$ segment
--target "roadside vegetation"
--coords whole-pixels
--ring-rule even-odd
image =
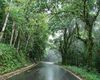
[[[45,51],[46,43],[46,42],[48,38],[48,32],[49,34],[46,18],[47,20],[47,15],[46,13],[39,10],[37,9],[41,8],[37,5],[39,5],[38,1],[30,0],[0,0],[0,74],[4,74],[4,73],[13,71],[19,68],[26,66],[29,66],[26,64],[34,63],[40,61],[43,57]],[[38,12],[39,11],[41,12]]]
[[[68,69],[74,73],[79,76],[84,80],[99,80],[100,78],[100,74],[95,71],[92,71],[88,72],[85,68],[81,68],[74,66],[63,66]]]
[[[16,70],[17,69],[25,66],[29,64],[29,60],[27,59],[26,58],[25,54],[21,52],[17,53],[16,49],[8,45],[4,44],[0,44],[0,74],[6,73],[12,71]]]

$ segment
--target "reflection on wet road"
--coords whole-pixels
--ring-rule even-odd
[[[59,65],[52,64],[45,62],[43,62],[39,64],[33,68],[19,75],[17,75],[7,80],[79,80],[77,78],[72,75],[68,72],[67,72],[63,69],[58,66]]]

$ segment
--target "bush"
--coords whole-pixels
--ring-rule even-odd
[[[16,69],[20,67],[25,66],[23,65],[27,62],[24,55],[22,54],[24,53],[17,53],[16,49],[8,45],[4,44],[1,44],[0,42],[0,74],[2,74]]]

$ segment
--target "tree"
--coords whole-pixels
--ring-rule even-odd
[[[96,20],[99,14],[100,10],[100,6],[97,4],[100,3],[99,1],[93,0],[94,1],[83,0],[82,2],[83,6],[81,8],[83,9],[81,13],[78,15],[80,15],[80,19],[84,22],[85,26],[85,29],[87,33],[87,38],[86,39],[82,39],[82,38],[78,36],[78,38],[83,41],[84,41],[85,45],[86,43],[87,51],[87,64],[88,68],[90,68],[91,69],[93,65],[92,64],[93,51],[92,53],[93,49],[93,44],[94,46],[93,38],[93,34],[92,36],[93,32],[92,33],[93,29],[93,28]]]

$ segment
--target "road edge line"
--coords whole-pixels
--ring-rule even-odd
[[[18,69],[9,73],[8,73],[1,75],[0,76],[0,80],[5,80],[19,74],[24,72],[32,68],[33,67],[34,67],[38,64],[31,64],[31,65],[21,68]]]
[[[75,77],[80,80],[84,80],[81,78],[73,72],[71,70],[67,69],[62,66],[59,66],[66,71],[67,71]]]

